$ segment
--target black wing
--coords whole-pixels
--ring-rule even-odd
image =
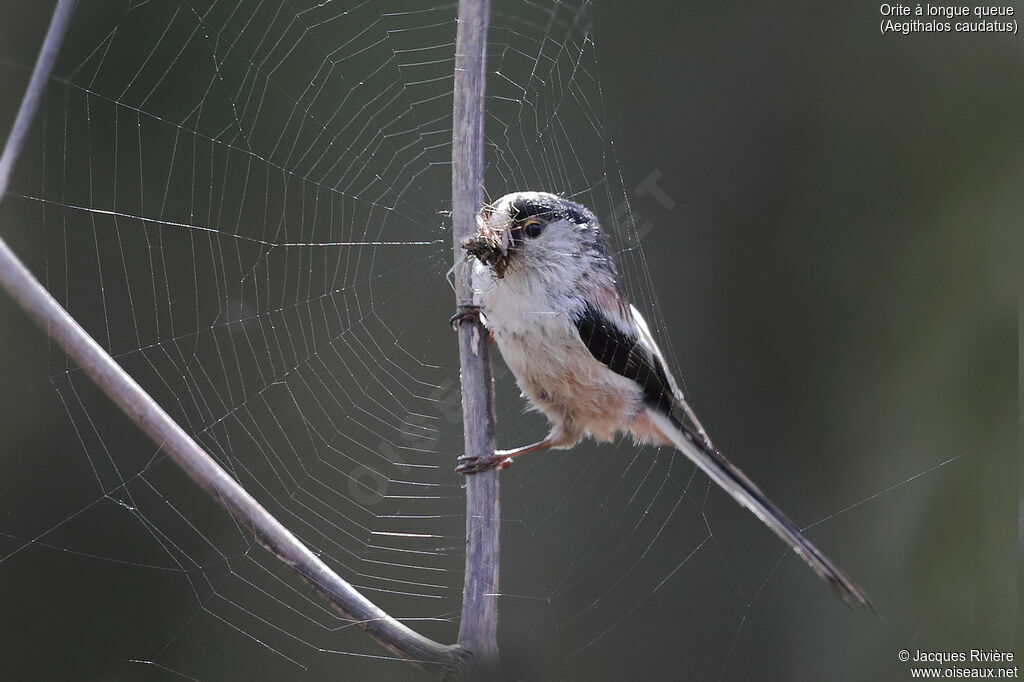
[[[581,339],[593,356],[615,373],[635,381],[642,387],[646,403],[666,415],[671,415],[677,400],[675,384],[668,375],[657,348],[636,334],[627,331],[606,316],[597,308],[588,303],[576,312],[573,319]]]

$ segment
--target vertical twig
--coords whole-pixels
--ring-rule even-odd
[[[335,573],[262,506],[183,430],[66,311],[33,276],[0,238],[0,284],[122,411],[180,466],[192,479],[226,509],[237,521],[250,529],[258,541],[303,577],[344,616],[356,622],[388,649],[417,663],[435,666],[447,672],[457,667],[467,654],[461,647],[440,644],[417,633],[388,615]],[[8,177],[23,146],[69,21],[74,0],[61,0],[58,4],[15,122],[0,159],[0,202],[4,196]]]
[[[456,264],[465,256],[460,243],[475,231],[475,216],[482,202],[484,94],[486,42],[489,8],[489,0],[459,0],[454,89],[454,114],[452,176],[453,237]],[[467,476],[466,565],[459,643],[471,651],[478,661],[490,665],[497,663],[497,601],[499,581],[499,503],[498,470],[493,469]],[[495,449],[493,386],[486,333],[481,325],[467,320],[458,326],[463,407],[465,452],[472,455],[488,455]],[[469,268],[458,268],[455,282],[457,302],[460,310],[473,303]]]

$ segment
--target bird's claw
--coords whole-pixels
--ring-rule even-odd
[[[512,458],[502,455],[492,454],[483,456],[477,455],[463,455],[458,458],[458,465],[455,470],[458,473],[464,475],[479,473],[495,467],[500,470],[508,468],[512,463]]]
[[[486,326],[481,307],[477,305],[467,304],[458,306],[458,311],[449,318],[449,322],[453,330],[457,331],[462,322],[468,321]]]

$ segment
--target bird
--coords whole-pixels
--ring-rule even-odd
[[[451,319],[453,327],[468,321],[482,323],[499,350],[530,408],[545,415],[551,424],[550,433],[540,442],[487,454],[466,453],[458,459],[457,473],[472,475],[494,467],[505,469],[520,455],[541,450],[571,448],[586,437],[609,443],[619,434],[631,435],[637,445],[673,446],[784,541],[849,605],[861,604],[875,611],[866,593],[805,536],[796,525],[739,469],[716,448],[685,399],[640,311],[628,301],[620,287],[616,267],[599,220],[590,209],[558,194],[519,190],[483,206],[476,217],[477,232],[461,243],[472,268],[473,303],[462,306]]]

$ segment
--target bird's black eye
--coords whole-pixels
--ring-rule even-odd
[[[539,220],[532,218],[525,220],[522,227],[526,235],[531,238],[536,238],[542,233],[544,225]]]

